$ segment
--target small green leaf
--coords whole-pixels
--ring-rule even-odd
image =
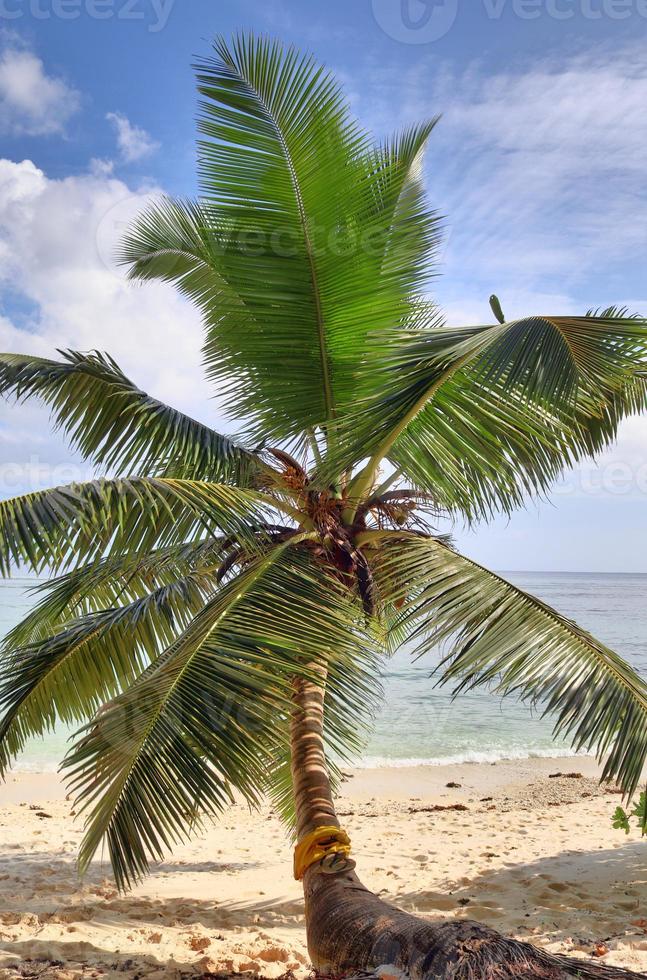
[[[647,792],[643,790],[632,812],[632,815],[638,818],[643,835],[647,834]]]
[[[618,806],[615,811],[612,818],[612,826],[616,829],[624,830],[627,835],[630,831],[630,825],[628,816],[626,812],[622,807]]]

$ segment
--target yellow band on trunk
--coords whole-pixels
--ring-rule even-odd
[[[348,856],[351,850],[351,842],[347,833],[339,827],[333,826],[322,826],[316,828],[304,837],[297,845],[294,852],[294,876],[296,880],[301,880],[309,867],[331,854],[341,854]]]

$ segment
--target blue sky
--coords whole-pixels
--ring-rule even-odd
[[[442,113],[425,164],[430,200],[446,218],[446,242],[435,292],[451,323],[491,321],[486,297],[497,291],[508,315],[577,312],[615,302],[646,312],[647,195],[644,178],[647,167],[647,0],[331,0],[325,3],[288,0],[0,0],[0,349],[51,354],[58,347],[107,349],[142,387],[215,425],[222,425],[217,402],[200,378],[200,325],[196,313],[168,287],[130,287],[110,259],[120,231],[149,195],[195,193],[193,59],[208,53],[211,37],[250,26],[309,48],[340,75],[357,114],[379,136],[419,118]],[[547,502],[473,531],[456,528],[457,541],[467,553],[499,569],[647,571],[647,420],[628,420],[617,446],[602,459],[571,474]],[[76,478],[86,472],[49,428],[43,411],[0,406],[0,496]]]

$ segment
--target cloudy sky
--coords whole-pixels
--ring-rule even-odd
[[[644,177],[647,166],[647,0],[237,0],[0,0],[0,349],[52,355],[57,348],[107,349],[139,385],[215,426],[223,427],[217,396],[200,378],[200,318],[168,287],[127,285],[110,260],[121,230],[150,194],[195,194],[193,58],[206,54],[213,34],[252,26],[307,47],[340,74],[357,114],[379,136],[421,117],[442,113],[425,163],[430,199],[445,218],[446,242],[435,292],[451,323],[491,321],[486,297],[497,291],[508,317],[534,313],[569,313],[617,302],[647,312],[647,194]],[[647,571],[647,421],[629,419],[613,452],[571,474],[549,499],[506,520],[455,533],[464,551],[501,570]],[[35,408],[0,405],[0,497],[80,477],[87,472],[48,427],[46,414]]]

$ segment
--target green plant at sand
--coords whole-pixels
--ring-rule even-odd
[[[647,833],[646,829],[647,825],[647,792],[643,791],[640,795],[632,810],[628,813],[623,807],[618,806],[615,811],[612,818],[612,824],[614,828],[622,830],[628,835],[631,830],[631,818],[635,816],[637,826],[640,830],[643,836]]]
[[[107,355],[66,351],[58,361],[10,354],[0,357],[0,389],[7,395],[43,401],[77,450],[107,475],[95,481],[28,494],[0,503],[0,567],[55,573],[34,609],[4,641],[1,668],[0,767],[4,773],[29,736],[45,732],[59,721],[83,725],[63,765],[87,821],[81,866],[105,840],[119,886],[127,887],[172,846],[229,804],[235,790],[254,805],[267,793],[292,823],[299,846],[297,872],[303,879],[309,948],[316,969],[337,973],[394,963],[414,977],[621,976],[620,970],[548,954],[467,920],[419,920],[385,903],[360,884],[333,806],[338,763],[357,750],[377,699],[382,660],[405,640],[418,656],[446,641],[440,676],[460,692],[482,684],[544,705],[562,736],[604,758],[604,779],[617,780],[628,795],[636,789],[647,751],[647,690],[644,682],[621,658],[550,607],[460,554],[435,529],[440,515],[473,522],[513,511],[528,495],[545,493],[564,468],[610,444],[623,417],[644,408],[647,322],[612,309],[596,316],[534,316],[511,322],[451,329],[425,294],[442,230],[422,191],[421,155],[435,122],[431,120],[376,146],[351,116],[335,79],[312,60],[268,40],[242,35],[197,67],[200,97],[199,202],[163,200],[145,210],[126,236],[121,255],[133,279],[173,282],[203,313],[205,366],[241,436],[232,439],[160,403],[133,384]]]

